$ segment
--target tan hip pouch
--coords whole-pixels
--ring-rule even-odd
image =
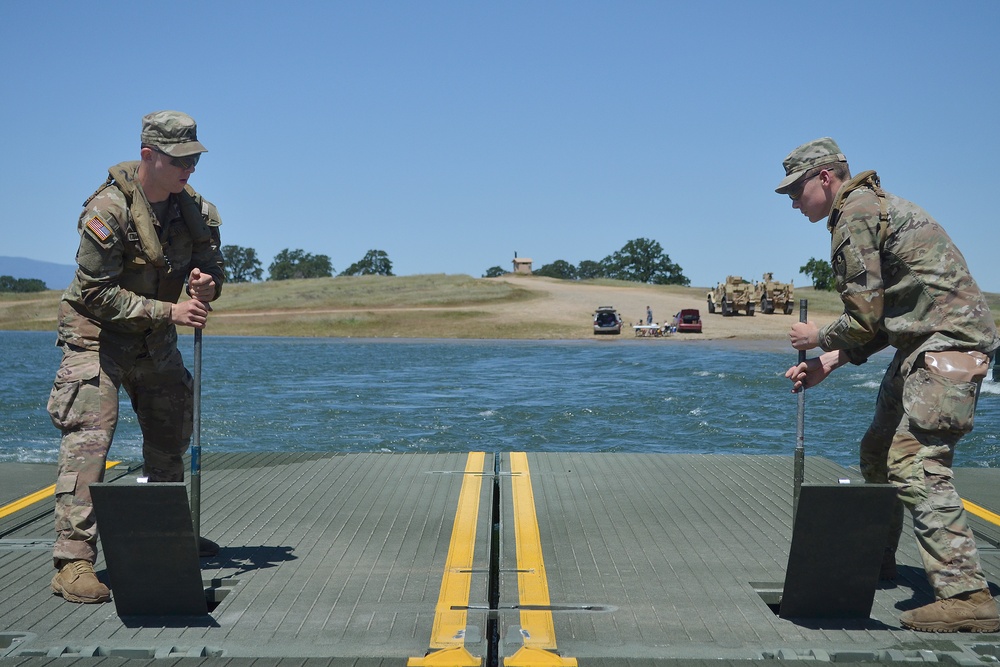
[[[924,365],[929,371],[953,380],[961,382],[979,382],[986,376],[990,361],[989,357],[981,352],[973,351],[938,351],[924,353]]]

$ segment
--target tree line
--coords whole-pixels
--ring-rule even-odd
[[[684,275],[680,266],[672,261],[657,241],[639,237],[628,242],[619,250],[599,261],[583,260],[576,266],[564,260],[557,260],[531,272],[536,275],[568,280],[580,280],[605,278],[652,284],[690,285],[690,280]],[[816,290],[832,291],[836,288],[831,263],[811,257],[808,262],[799,269],[800,273],[810,277]],[[484,277],[496,277],[509,272],[499,266],[493,266],[484,273]]]
[[[314,255],[299,249],[284,249],[276,255],[269,267],[267,281],[307,278],[332,277],[335,272],[329,256],[320,254]],[[226,281],[236,283],[260,281],[263,275],[263,267],[254,249],[235,245],[225,245],[220,248],[225,260]],[[372,249],[368,251],[362,258],[337,275],[343,276],[370,275],[392,276],[392,263],[385,251]]]
[[[652,284],[690,285],[690,280],[684,275],[680,266],[672,262],[659,243],[650,239],[638,238],[628,242],[619,250],[598,261],[584,260],[575,266],[564,260],[557,260],[533,271],[534,275],[570,280],[605,278]],[[278,253],[268,268],[268,281],[301,278],[333,277],[334,269],[327,255],[314,255],[299,249],[285,249]],[[225,262],[227,282],[239,283],[261,281],[263,276],[263,267],[254,248],[226,244],[221,249]],[[374,275],[392,276],[392,263],[385,251],[372,249],[361,258],[337,276]],[[835,289],[832,267],[828,261],[811,258],[799,271],[812,279],[814,289],[831,291]],[[47,287],[42,280],[0,276],[0,293],[25,293],[46,291]],[[509,272],[499,266],[494,266],[487,270],[483,277],[497,277]]]
[[[46,291],[47,287],[42,280],[33,278],[25,279],[11,277],[13,276],[4,275],[0,277],[0,292],[13,293],[29,293]]]
[[[557,260],[532,271],[533,275],[550,277],[567,280],[580,280],[605,278],[651,284],[690,285],[690,280],[682,273],[682,267],[671,261],[659,242],[644,238],[638,238],[627,242],[623,247],[599,261],[583,260],[576,266],[564,260]],[[496,277],[509,272],[498,266],[494,266],[487,270],[483,277]]]
[[[831,265],[828,261],[811,258],[808,262],[798,270],[804,275],[809,276],[813,283],[813,287],[818,290],[831,291],[835,290],[835,283],[833,270]]]

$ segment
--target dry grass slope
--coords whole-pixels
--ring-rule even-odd
[[[207,333],[218,335],[305,336],[312,337],[517,339],[595,339],[591,325],[592,311],[601,304],[616,307],[628,324],[644,318],[647,304],[652,307],[657,322],[667,321],[681,308],[699,308],[702,312],[704,335],[675,335],[667,340],[746,339],[784,339],[791,323],[798,319],[798,310],[792,315],[721,316],[708,314],[705,307],[708,288],[646,285],[608,280],[574,282],[531,276],[507,276],[483,280],[464,275],[437,274],[395,277],[369,276],[328,278],[227,285],[222,298],[214,303]],[[55,318],[60,292],[51,291],[32,294],[0,294],[0,330],[55,330]],[[808,298],[810,319],[824,325],[840,312],[839,298],[833,293],[797,288],[796,299]],[[988,294],[993,314],[1000,314],[1000,296]],[[634,339],[629,328],[620,337],[602,336],[601,341]]]

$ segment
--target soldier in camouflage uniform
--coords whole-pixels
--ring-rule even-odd
[[[1000,618],[982,571],[973,535],[966,522],[962,501],[952,484],[952,463],[956,442],[972,429],[979,388],[993,354],[1000,344],[991,313],[962,255],[943,229],[921,208],[882,190],[877,174],[870,170],[852,178],[845,158],[834,141],[827,137],[797,147],[783,162],[786,175],[775,192],[789,195],[793,205],[813,223],[825,218],[832,237],[831,263],[845,311],[838,319],[821,329],[812,323],[794,323],[788,338],[797,351],[820,347],[825,353],[790,368],[785,374],[793,383],[793,392],[815,386],[842,364],[862,364],[873,354],[891,345],[896,351],[880,386],[874,418],[860,444],[861,471],[868,483],[891,483],[898,489],[898,502],[892,517],[881,577],[895,578],[895,552],[901,532],[903,505],[909,509],[925,571],[937,597],[935,602],[900,615],[903,627],[931,632],[1000,631]]]
[[[62,434],[56,490],[54,565],[58,571],[51,583],[53,592],[72,602],[93,603],[109,601],[110,590],[95,577],[93,567],[97,554],[97,527],[88,484],[103,481],[106,460],[118,419],[118,390],[124,385],[143,433],[144,474],[153,482],[181,482],[184,478],[182,458],[192,435],[193,384],[177,346],[177,325],[204,328],[209,310],[207,303],[219,297],[224,275],[218,230],[220,219],[214,206],[195,192],[187,183],[204,148],[197,138],[195,121],[183,113],[163,110],[143,117],[140,160],[111,166],[106,182],[86,201],[78,225],[80,240],[75,278],[62,296],[58,316],[58,344],[64,353],[48,402],[49,415]],[[212,542],[201,540],[201,551],[218,550]],[[177,303],[185,287],[190,299]]]

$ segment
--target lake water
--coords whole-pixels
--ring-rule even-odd
[[[201,446],[204,452],[311,451],[374,452],[493,451],[597,451],[792,455],[796,440],[797,401],[782,373],[796,360],[796,352],[778,343],[701,342],[677,337],[662,340],[606,339],[560,342],[500,341],[310,339],[219,337],[204,335]],[[44,408],[60,355],[53,333],[0,331],[0,462],[55,462],[60,438]],[[848,466],[856,466],[857,444],[869,421],[881,376],[890,357],[885,352],[861,367],[845,367],[805,395],[805,455],[821,455]],[[981,397],[975,429],[959,446],[956,465],[1000,467],[1000,386],[987,379]],[[114,460],[139,461],[142,439],[126,396],[122,391],[122,418],[111,453]],[[180,345],[190,369],[194,337],[182,336]]]

